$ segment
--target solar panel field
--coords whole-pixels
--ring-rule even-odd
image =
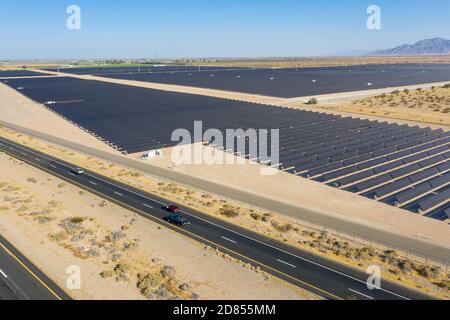
[[[133,153],[173,146],[179,143],[170,139],[174,129],[185,128],[192,132],[194,121],[203,121],[203,129],[216,128],[223,132],[227,129],[280,129],[280,163],[269,163],[287,172],[349,191],[437,219],[443,219],[449,207],[450,132],[397,124],[353,118],[307,111],[268,106],[202,96],[160,91],[95,81],[66,78],[17,79],[6,83],[13,88],[22,87],[21,92],[95,135],[124,151]],[[242,156],[248,156],[248,147],[244,151],[235,146],[233,153],[240,152]]]
[[[138,72],[109,74],[105,76],[114,78],[168,84],[196,87],[254,94],[285,98],[289,98],[355,91],[447,81],[450,81],[450,65],[369,65],[346,67],[339,67],[292,69],[240,69],[194,70],[187,72],[149,72],[144,69]]]

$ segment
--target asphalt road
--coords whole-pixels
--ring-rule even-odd
[[[50,279],[44,274],[6,240],[0,235],[0,300],[70,300],[71,298]]]
[[[271,274],[328,299],[346,299],[352,297],[367,300],[413,300],[430,299],[430,297],[387,281],[382,281],[381,289],[369,290],[366,283],[368,276],[364,273],[278,242],[225,222],[219,220],[177,204],[181,208],[181,212],[191,222],[182,229],[167,223],[162,219],[169,214],[161,207],[167,204],[165,200],[97,174],[88,171],[82,175],[76,175],[70,172],[73,165],[2,138],[0,138],[0,149],[6,153],[25,162],[121,206],[184,235],[253,265],[257,266]]]

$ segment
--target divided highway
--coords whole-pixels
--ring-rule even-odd
[[[74,165],[0,137],[0,150],[14,157],[121,206],[184,235],[232,256],[262,269],[273,275],[328,299],[338,300],[352,297],[365,300],[415,300],[430,299],[430,297],[409,289],[387,281],[382,281],[382,289],[368,290],[366,282],[368,276],[364,273],[303,251],[209,216],[178,204],[182,214],[189,220],[190,224],[180,228],[167,223],[162,219],[169,214],[161,207],[168,204],[166,200],[100,175],[87,171],[82,175],[76,175],[70,172]]]
[[[0,300],[70,300],[71,298],[51,280],[0,235]]]

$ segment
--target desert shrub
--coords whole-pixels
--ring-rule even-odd
[[[114,273],[115,272],[108,270],[110,271],[104,271],[100,273],[100,276],[103,278],[109,278],[113,277]]]
[[[281,225],[274,221],[273,220],[272,225],[277,231],[284,233],[288,232],[294,229],[293,228],[293,227],[290,223]]]
[[[219,210],[219,213],[224,216],[232,218],[235,217],[239,216],[240,212],[239,213],[239,208],[236,208],[230,205],[226,204]]]
[[[312,98],[305,104],[312,105],[317,105],[318,103],[318,99],[316,98]]]
[[[250,215],[254,220],[258,221],[262,219],[262,216],[260,214],[256,213],[251,213]]]
[[[72,223],[79,224],[84,222],[85,218],[81,217],[73,217],[68,220]]]

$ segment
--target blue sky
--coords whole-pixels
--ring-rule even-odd
[[[330,55],[355,50],[370,50],[386,48],[437,36],[450,38],[450,1],[446,0],[274,0],[166,0],[162,1],[146,0],[111,1],[101,0],[40,0],[14,1],[4,0],[0,6],[0,59],[41,59],[132,58],[221,57],[261,57]],[[380,5],[382,12],[382,31],[369,31],[366,26],[366,8],[372,4]],[[81,8],[81,30],[71,31],[66,28],[67,7],[74,4]]]

